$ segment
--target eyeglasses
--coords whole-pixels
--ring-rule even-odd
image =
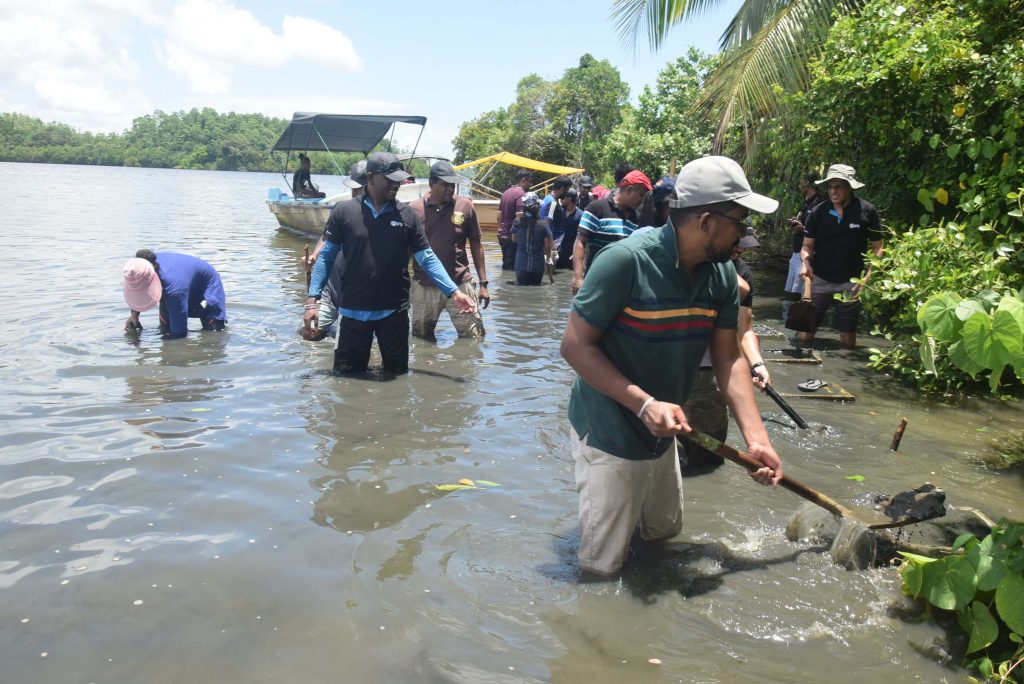
[[[746,234],[747,231],[752,228],[748,218],[742,220],[727,214],[708,210],[706,213],[712,214],[729,219],[736,223],[741,235]]]

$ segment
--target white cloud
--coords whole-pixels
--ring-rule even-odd
[[[0,4],[0,73],[0,90],[5,92],[5,111],[11,110],[94,130],[118,130],[129,124],[132,117],[125,114],[127,107],[148,106],[148,102],[131,85],[141,74],[140,66],[131,55],[132,33],[127,28],[153,19],[146,2],[129,3],[116,0],[71,2],[57,1],[31,5]]]
[[[284,16],[277,31],[260,22],[253,14],[226,0],[181,0],[175,4],[146,0],[45,0],[34,4],[0,0],[0,111],[14,111],[88,130],[121,131],[135,118],[159,108],[169,111],[210,106],[222,111],[261,112],[290,118],[292,112],[279,110],[292,105],[293,98],[249,97],[235,97],[234,79],[251,78],[253,71],[291,69],[304,60],[312,72],[325,66],[333,70],[358,71],[364,66],[351,40],[340,31],[324,23],[303,17]],[[391,112],[397,103],[353,100],[332,102],[326,110]],[[175,86],[182,75],[191,94]]]
[[[260,22],[249,12],[222,0],[185,0],[176,5],[166,28],[167,37],[156,53],[168,69],[185,77],[197,92],[209,94],[228,92],[231,75],[235,67],[279,68],[293,61],[306,60],[330,67],[355,72],[362,68],[362,61],[357,54],[351,40],[340,31],[321,22],[301,17],[285,16],[282,21],[282,33],[278,34]],[[312,51],[309,45],[317,45]]]

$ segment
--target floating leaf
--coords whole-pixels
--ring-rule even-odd
[[[213,410],[209,408],[194,408],[190,410],[192,411],[190,412],[207,412]]]
[[[846,476],[845,479],[859,482],[863,482],[866,478],[862,475],[849,475],[851,476]]]
[[[459,484],[468,486],[469,487],[475,487],[475,483],[472,480],[468,479],[460,479],[458,482]]]
[[[453,491],[469,489],[474,489],[476,488],[471,486],[460,484],[444,484],[440,485],[436,485],[435,489],[439,491]]]
[[[477,480],[476,483],[479,487],[481,485],[485,487],[500,487],[501,485],[497,483],[491,481],[485,480]]]

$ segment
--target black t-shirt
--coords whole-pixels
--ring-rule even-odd
[[[332,210],[324,231],[324,240],[340,245],[345,258],[345,266],[341,283],[341,308],[372,311],[408,308],[410,282],[408,270],[409,256],[430,247],[419,220],[407,204],[390,205],[377,217],[361,197],[337,203]]]
[[[752,270],[741,257],[737,257],[733,261],[738,277],[743,279],[749,285],[750,289],[749,294],[738,303],[742,307],[752,307],[754,287],[753,283]]]
[[[826,198],[816,193],[809,198],[806,198],[797,215],[797,220],[806,227],[807,222],[810,212],[819,204],[823,202]],[[792,251],[795,253],[800,253],[804,237],[804,231],[794,233],[792,240]]]
[[[812,210],[805,225],[805,236],[814,240],[813,268],[816,276],[833,283],[843,283],[860,276],[864,269],[864,256],[870,242],[883,240],[878,212],[872,203],[854,197],[846,207],[841,221],[830,202],[823,202]]]

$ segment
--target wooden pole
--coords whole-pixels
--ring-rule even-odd
[[[907,418],[903,417],[893,436],[889,450],[894,452],[898,450],[901,440],[908,422]]]
[[[311,282],[311,267],[309,263],[309,246],[307,242],[304,251],[304,260],[303,264],[304,266],[306,278],[306,289],[308,293]]]

